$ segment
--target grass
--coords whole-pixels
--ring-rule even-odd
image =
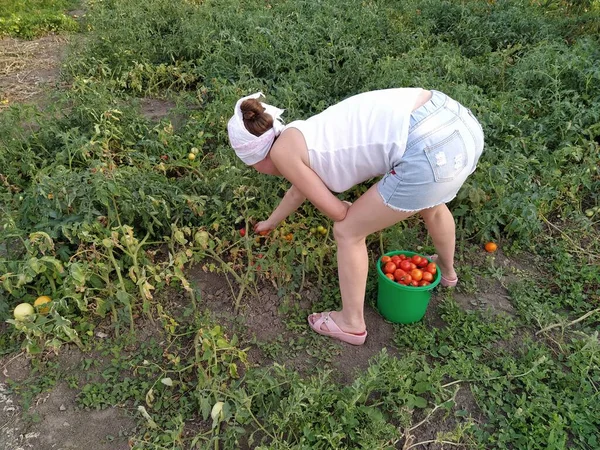
[[[64,378],[78,393],[78,405],[85,409],[124,405],[138,418],[140,430],[131,438],[136,448],[252,448],[269,449],[417,448],[432,441],[471,448],[591,449],[598,448],[600,364],[598,337],[600,287],[598,210],[600,93],[598,4],[411,0],[407,2],[337,0],[328,2],[250,1],[201,2],[112,0],[88,3],[85,38],[74,41],[62,72],[70,87],[55,94],[45,111],[18,104],[0,112],[1,239],[8,244],[0,253],[0,317],[10,320],[0,340],[0,353],[11,359],[21,346],[37,367],[25,382],[10,385],[14,392],[24,393],[28,384],[40,387],[23,398],[26,403]],[[331,225],[308,204],[267,239],[240,238],[239,230],[268,215],[287,186],[285,182],[256,175],[233,158],[224,129],[235,100],[249,91],[263,90],[272,102],[285,108],[288,119],[305,117],[355,92],[400,85],[441,89],[470,107],[485,126],[486,148],[479,167],[451,205],[457,220],[457,256],[462,284],[457,291],[439,291],[430,319],[414,325],[393,325],[392,351],[376,352],[368,367],[344,384],[335,375],[335,364],[349,349],[306,333],[306,307],[300,307],[302,288],[310,287],[320,293],[311,308],[332,309],[339,303]],[[244,315],[222,321],[204,313],[206,299],[189,268],[196,262],[203,270],[229,276],[231,304],[251,303],[260,286],[270,286],[280,297],[281,332],[268,341],[244,335]],[[417,218],[368,238],[371,260],[383,249],[434,250]],[[51,313],[23,323],[10,322],[12,307],[44,293],[54,299]],[[80,346],[83,378],[43,361],[66,345]],[[176,107],[158,122],[146,119],[139,104],[143,97],[168,100]],[[465,307],[500,292],[511,306],[512,315]],[[282,362],[302,357],[316,369],[296,372]],[[502,252],[483,256],[482,243],[497,240]],[[371,278],[366,298],[373,307],[377,284]],[[15,33],[36,34],[45,28],[30,25]],[[341,197],[351,201],[367,187],[360,186]],[[109,336],[100,344],[93,337],[99,329]],[[261,355],[262,366],[253,364],[253,351]],[[103,364],[95,365],[90,354],[102,355]],[[193,162],[186,157],[194,147],[199,152]],[[321,225],[328,229],[325,235],[310,230]],[[10,3],[11,18],[18,14],[16,3]],[[54,12],[73,6],[55,3]],[[177,294],[183,307],[168,299]]]
[[[78,24],[76,20],[65,14],[66,11],[75,7],[79,2],[74,0],[0,0],[0,37],[8,36],[21,38],[30,39],[52,32],[73,32],[78,30]]]

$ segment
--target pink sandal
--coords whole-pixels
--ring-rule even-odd
[[[319,334],[341,340],[352,345],[363,345],[367,336],[367,331],[360,334],[349,333],[342,331],[330,316],[331,312],[325,312],[312,324],[309,318],[317,313],[314,313],[308,316],[308,322],[310,327]],[[321,327],[323,324],[327,325],[328,330],[322,330]]]
[[[458,276],[454,279],[450,279],[446,278],[442,273],[440,284],[444,287],[454,287],[457,285],[458,281]],[[433,262],[437,262],[438,256],[439,255],[435,254],[429,257]]]

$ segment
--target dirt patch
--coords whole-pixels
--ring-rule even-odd
[[[486,310],[494,314],[503,314],[514,315],[515,311],[513,306],[510,301],[508,294],[505,289],[498,284],[490,293],[489,291],[478,293],[474,295],[469,295],[461,293],[455,293],[453,296],[454,300],[465,310]]]
[[[175,107],[175,103],[171,101],[159,99],[149,98],[140,99],[140,106],[142,115],[153,122],[157,122],[168,115],[171,110]]]
[[[31,407],[25,412],[20,405],[18,396],[11,392],[8,381],[21,382],[31,374],[30,360],[22,353],[2,361],[0,379],[0,449],[21,450],[19,449],[54,450],[58,449],[65,450],[87,448],[97,450],[121,450],[129,449],[128,437],[135,431],[135,421],[127,415],[125,410],[115,407],[97,411],[87,411],[79,409],[76,401],[77,391],[69,388],[65,383],[59,383],[50,390],[33,399]],[[85,355],[75,348],[65,347],[65,351],[56,356],[60,360],[62,370],[66,373],[76,373],[81,360]]]
[[[0,405],[2,405],[2,419],[3,425],[0,432],[0,448],[48,450],[59,448],[65,450],[86,448],[98,450],[129,450],[128,436],[135,430],[135,422],[118,408],[110,408],[99,411],[82,411],[75,406],[76,392],[70,389],[63,382],[47,393],[39,396],[34,405],[27,413],[28,420],[22,416],[16,403],[11,397],[5,385],[0,382]]]
[[[370,359],[386,348],[390,354],[396,354],[397,350],[392,346],[394,331],[394,326],[383,319],[378,312],[369,307],[365,307],[365,317],[369,334],[365,344],[357,347],[320,336],[310,330],[308,324],[290,327],[284,314],[280,312],[285,300],[278,295],[275,287],[268,285],[260,286],[257,296],[249,294],[242,297],[240,312],[235,318],[233,314],[234,297],[224,275],[204,272],[198,265],[188,273],[188,278],[201,292],[201,304],[219,321],[239,335],[245,344],[250,344],[252,348],[249,354],[251,362],[261,366],[267,366],[274,362],[285,365],[304,374],[314,373],[314,364],[325,365],[334,371],[333,377],[343,383],[350,383],[354,380],[356,373],[368,367]],[[300,316],[305,317],[313,311],[312,306],[321,295],[313,286],[301,292],[297,305],[300,309]],[[282,351],[270,353],[263,350],[267,347],[281,347]]]
[[[33,101],[43,92],[45,87],[56,83],[60,69],[60,62],[65,52],[67,40],[64,36],[49,35],[30,41],[11,38],[0,39],[0,111],[16,102]]]

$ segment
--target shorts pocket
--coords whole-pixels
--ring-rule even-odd
[[[463,138],[457,129],[449,136],[440,142],[432,146],[426,147],[424,151],[433,171],[434,177],[436,182],[445,182],[454,180],[457,175],[465,168],[468,162],[468,156]]]

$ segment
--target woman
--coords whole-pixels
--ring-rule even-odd
[[[368,271],[368,255],[365,240],[369,234],[393,225],[417,213],[422,216],[437,252],[436,261],[443,275],[442,286],[455,286],[458,280],[454,267],[455,225],[453,217],[446,204],[453,199],[466,179],[474,170],[483,149],[484,141],[482,128],[470,111],[441,92],[414,88],[400,88],[373,91],[355,95],[304,121],[298,120],[284,127],[279,118],[283,111],[259,101],[261,93],[242,98],[236,104],[234,114],[228,124],[229,141],[239,157],[261,173],[285,177],[292,185],[270,217],[254,226],[257,232],[273,229],[307,199],[325,215],[334,221],[333,232],[338,248],[337,258],[342,307],[340,311],[311,314],[308,318],[309,326],[316,332],[355,345],[364,344],[367,334],[364,318],[364,300]],[[352,204],[339,200],[332,192],[343,192],[357,184],[383,174],[381,179]]]

